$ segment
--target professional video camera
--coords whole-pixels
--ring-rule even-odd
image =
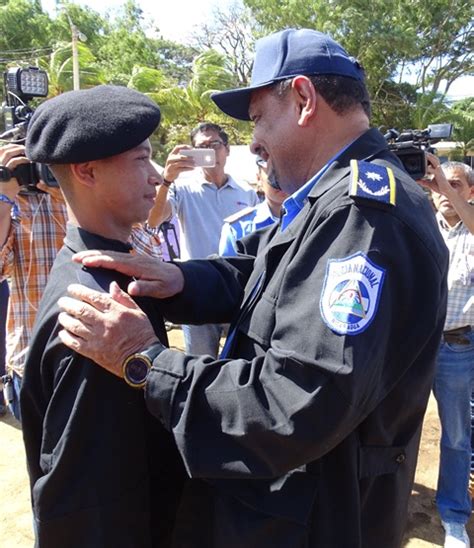
[[[4,72],[4,84],[5,100],[2,106],[2,112],[5,126],[5,130],[0,136],[0,140],[23,144],[26,137],[29,121],[34,111],[28,104],[34,97],[46,97],[48,93],[48,80],[46,72],[36,67],[25,68],[13,67]],[[20,186],[29,191],[37,191],[36,186],[40,179],[48,185],[57,187],[58,183],[46,165],[31,162],[19,166],[12,171],[0,165],[0,186],[3,181],[7,181],[12,177],[16,177]]]
[[[427,129],[421,130],[404,130],[400,133],[394,129],[390,129],[384,136],[388,143],[390,150],[396,154],[411,177],[416,180],[421,179],[426,175],[427,163],[426,152],[436,153],[432,145],[442,139],[450,138],[452,132],[453,124],[445,123],[443,124],[435,124],[429,125]]]

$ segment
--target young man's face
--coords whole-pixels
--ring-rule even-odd
[[[466,201],[474,198],[474,187],[470,186],[462,169],[453,168],[455,169],[447,169],[445,172],[446,177],[451,186],[458,194],[461,197]],[[447,197],[441,194],[432,191],[433,202],[436,209],[447,219],[459,220],[459,217],[456,211]]]
[[[104,213],[112,223],[123,227],[130,227],[136,223],[146,221],[150,210],[153,207],[156,195],[156,184],[162,179],[151,162],[151,146],[148,139],[135,148],[115,156],[95,162],[97,185],[95,190],[97,198],[103,206]]]

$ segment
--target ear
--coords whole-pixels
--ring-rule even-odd
[[[474,185],[470,186],[470,195],[469,200],[474,200]]]
[[[292,82],[292,89],[299,107],[299,111],[300,113],[298,121],[298,125],[302,127],[307,126],[310,121],[316,115],[317,99],[317,95],[314,86],[308,77],[300,75],[294,78]]]
[[[72,175],[73,175],[77,182],[83,185],[91,187],[96,184],[95,169],[94,171],[95,162],[84,162],[86,163],[71,164],[70,166]]]

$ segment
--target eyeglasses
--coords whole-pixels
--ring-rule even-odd
[[[221,141],[219,140],[216,140],[212,141],[208,142],[210,143],[205,143],[197,145],[196,148],[207,149],[212,149],[216,151],[220,149],[221,147],[226,145]]]
[[[257,157],[256,162],[257,166],[262,169],[265,170],[268,168],[268,162],[262,158],[261,157]]]

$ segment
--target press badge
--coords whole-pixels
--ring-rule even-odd
[[[353,335],[363,332],[371,323],[376,313],[380,296],[382,289],[386,270],[376,265],[363,252],[359,252],[346,258],[340,259],[332,259],[328,261],[320,302],[320,309],[323,320],[330,329],[339,334],[346,335]]]

